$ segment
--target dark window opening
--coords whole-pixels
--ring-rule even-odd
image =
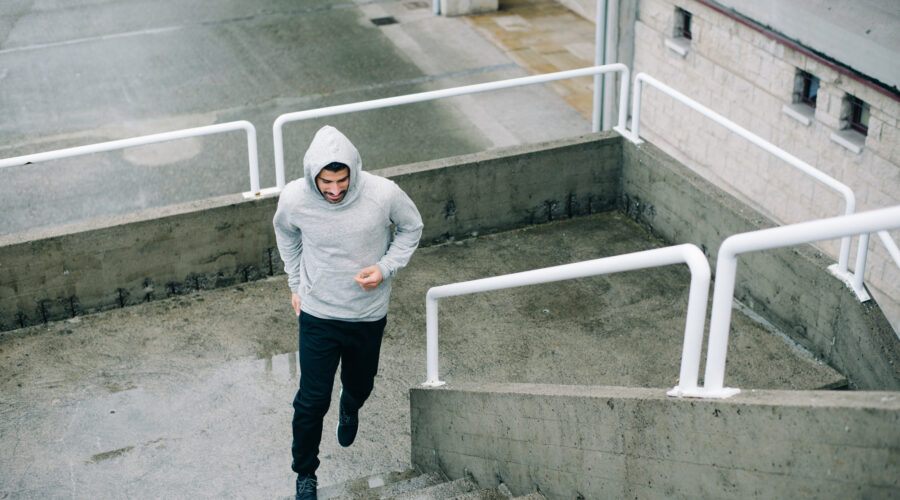
[[[846,102],[848,106],[847,123],[848,127],[861,133],[867,136],[870,112],[870,108],[868,104],[853,96],[847,95]]]
[[[676,7],[675,14],[675,18],[674,37],[690,40],[692,39],[691,26],[692,14],[686,10]]]
[[[820,79],[813,75],[799,69],[795,81],[796,102],[803,103],[811,107],[815,108],[816,106],[817,95],[820,83]]]

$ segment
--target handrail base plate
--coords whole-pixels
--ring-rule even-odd
[[[854,292],[860,302],[865,302],[871,300],[871,297],[864,287],[857,288],[855,285],[854,275],[849,270],[841,271],[838,263],[831,265],[827,268],[831,274],[839,279],[849,288]]]

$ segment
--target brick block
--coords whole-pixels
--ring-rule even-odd
[[[815,119],[832,130],[837,130],[841,128],[840,120],[841,104],[843,94],[838,95],[833,87],[823,85],[819,90],[815,115]]]
[[[674,7],[667,2],[655,1],[642,2],[640,10],[638,8],[638,21],[642,22],[655,31],[659,33],[668,33],[668,30],[672,30],[673,24]]]

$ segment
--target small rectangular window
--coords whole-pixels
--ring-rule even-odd
[[[795,103],[803,103],[815,109],[817,96],[820,83],[820,79],[813,75],[799,69],[795,78]]]
[[[675,14],[675,23],[673,37],[690,40],[692,39],[691,24],[692,15],[689,11],[676,7]]]
[[[864,135],[867,135],[869,122],[870,110],[869,105],[855,96],[847,95],[845,99],[846,119],[847,127],[857,131]]]

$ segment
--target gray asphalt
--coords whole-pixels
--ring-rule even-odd
[[[222,1],[147,0],[42,2],[11,0],[0,6],[0,159],[16,156],[240,119],[251,121],[257,129],[262,187],[275,185],[271,130],[275,118],[283,113],[527,75],[501,52],[469,29],[463,20],[432,16],[428,2],[378,0]],[[238,132],[0,170],[0,234],[250,190],[245,137]],[[299,176],[301,157],[314,131],[327,122],[341,128],[365,153],[365,168],[372,169],[589,132],[591,124],[547,88],[524,88],[285,125],[287,179]],[[370,20],[390,16],[398,23],[378,26]]]
[[[290,444],[291,402],[298,382],[296,317],[290,307],[285,275],[264,280],[17,330],[0,336],[0,498],[285,498],[291,495]],[[672,388],[678,375],[690,273],[684,265],[658,268],[440,300],[440,377],[452,387],[457,382],[515,382]],[[425,293],[433,286],[664,246],[623,215],[607,213],[419,249],[396,279],[375,390],[362,412],[360,433],[352,448],[340,448],[334,434],[339,383],[335,385],[331,411],[326,415],[319,474],[321,486],[410,466],[409,388],[425,381]],[[744,389],[813,389],[841,382],[841,375],[807,358],[736,310],[730,335],[726,384]]]

